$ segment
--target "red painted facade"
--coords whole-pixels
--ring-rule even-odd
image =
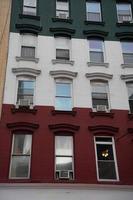
[[[116,110],[112,110],[111,113],[92,113],[91,109],[83,108],[74,108],[74,111],[70,112],[53,112],[54,108],[53,107],[39,106],[36,107],[36,112],[31,113],[19,112],[12,112],[12,105],[3,105],[2,118],[0,124],[0,183],[19,182],[48,183],[62,182],[75,183],[82,183],[95,184],[100,183],[126,185],[133,185],[133,120],[132,115],[128,115],[128,111]],[[22,180],[11,180],[8,178],[9,174],[10,158],[11,153],[12,137],[13,133],[17,130],[30,131],[33,135],[32,150],[30,179]],[[114,136],[119,177],[120,181],[113,182],[101,181],[97,181],[95,153],[94,146],[94,135],[109,136]],[[73,135],[74,141],[74,173],[75,175],[74,180],[63,180],[58,181],[54,179],[54,138],[55,134],[66,134]]]

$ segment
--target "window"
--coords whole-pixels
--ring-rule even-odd
[[[61,37],[57,37],[55,38],[56,44],[56,59],[65,60],[70,60],[70,38]]]
[[[90,38],[89,41],[89,48],[90,58],[90,62],[99,63],[103,63],[104,61],[104,43],[102,39],[98,38]]]
[[[55,167],[56,175],[56,179],[73,179],[73,167],[74,169],[73,162],[73,137],[71,136],[55,136]]]
[[[18,84],[17,97],[17,103],[21,106],[29,106],[33,104],[34,91],[35,85],[35,80],[32,80],[25,79],[21,80],[18,80]]]
[[[72,109],[72,84],[70,80],[64,79],[57,79],[56,82],[56,94],[55,105],[55,109],[58,110],[71,111]]]
[[[97,168],[98,180],[118,180],[118,174],[117,172],[115,152],[114,141],[112,137],[95,137],[95,142],[96,156]]]
[[[26,58],[35,58],[35,47],[22,46],[21,49],[21,57]]]
[[[108,83],[103,81],[97,81],[93,80],[91,81],[92,93],[92,104],[93,108],[97,110],[98,111],[107,111],[108,107],[109,109],[108,98]]]
[[[119,3],[116,5],[117,11],[117,15],[118,21],[119,23],[126,22],[130,22],[132,20],[132,16],[131,5],[130,3]]]
[[[57,0],[56,3],[56,17],[60,18],[65,19],[69,18],[69,4],[68,0]]]
[[[125,64],[129,64],[133,63],[133,41],[123,41],[121,42],[122,46],[122,49],[124,62]]]
[[[87,1],[86,4],[86,15],[87,21],[93,21],[98,22],[102,21],[101,16],[101,7],[100,2],[94,1]]]
[[[37,0],[23,0],[23,14],[28,15],[36,15],[36,5],[37,7],[36,3],[37,5]]]
[[[130,83],[127,83],[128,94],[128,98],[130,110],[131,113],[133,113],[133,82],[128,82]]]
[[[30,174],[30,165],[31,155],[31,151],[32,135],[24,134],[14,134],[13,137],[12,150],[11,157],[10,174],[10,178],[29,178]]]

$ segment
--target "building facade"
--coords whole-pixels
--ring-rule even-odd
[[[133,166],[133,109],[133,1],[101,0],[97,1],[89,0],[45,0],[13,0],[12,5],[9,45],[9,53],[8,57],[2,114],[0,126],[0,200],[17,199],[51,199],[85,199],[85,198],[117,200],[123,199],[132,200],[133,192],[133,174],[132,170]]]
[[[1,118],[1,113],[3,98],[3,94],[5,79],[6,68],[7,60],[8,48],[9,32],[10,15],[11,11],[11,0],[1,0],[0,3],[0,116]]]

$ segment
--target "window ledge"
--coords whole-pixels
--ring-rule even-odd
[[[67,64],[74,65],[74,61],[70,60],[56,59],[52,59],[52,63],[55,64],[59,64],[57,63],[62,64]]]
[[[96,112],[92,111],[91,110],[90,115],[92,118],[98,116],[102,117],[106,117],[113,118],[114,117],[114,113],[110,112],[106,112],[100,111]]]
[[[121,67],[124,68],[133,68],[133,63],[129,64],[128,64],[124,63],[126,64],[121,64]]]
[[[72,24],[73,20],[69,18],[67,19],[60,18],[56,17],[53,17],[52,20],[54,22],[63,22]]]
[[[22,61],[31,61],[37,63],[39,62],[39,58],[30,58],[26,57],[28,58],[20,57],[16,56],[16,60],[17,62]]]
[[[37,113],[37,109],[34,107],[33,109],[27,108],[29,107],[24,106],[17,108],[14,106],[11,108],[11,111],[13,114],[18,113],[27,113],[36,114]]]
[[[20,19],[25,18],[36,20],[39,21],[40,20],[40,16],[34,15],[20,14],[19,13],[19,18],[22,18]]]
[[[105,24],[105,22],[101,21],[89,21],[85,20],[84,22],[87,26],[88,24],[95,25],[99,25],[104,26]]]
[[[129,113],[128,115],[128,119],[131,120],[133,120],[133,113]]]
[[[87,62],[88,67],[95,66],[99,66],[108,68],[109,67],[109,63],[101,63],[91,62]]]
[[[121,22],[123,23],[117,22],[116,25],[120,27],[121,26],[133,26],[133,22]]]
[[[78,111],[75,111],[74,109],[70,111],[56,110],[52,110],[51,113],[52,111],[52,115],[59,115],[57,114],[70,115],[75,116],[77,112]]]

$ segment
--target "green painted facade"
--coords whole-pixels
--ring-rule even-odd
[[[95,30],[95,32],[97,36],[96,30],[101,31],[108,33],[105,37],[104,35],[105,40],[119,40],[119,34],[121,38],[121,34],[118,33],[125,33],[125,35],[128,33],[130,28],[130,37],[133,37],[133,23],[127,23],[119,24],[117,23],[116,0],[101,0],[101,4],[102,14],[103,23],[86,22],[86,1],[84,0],[70,0],[70,20],[60,20],[56,18],[55,19],[56,9],[56,0],[38,0],[37,11],[37,17],[26,16],[22,15],[23,1],[24,0],[13,0],[12,10],[11,23],[10,31],[13,32],[19,32],[20,30],[21,29],[15,27],[26,25],[28,26],[29,24],[34,27],[34,25],[40,28],[38,32],[39,35],[53,36],[54,35],[53,28],[56,30],[56,28],[66,28],[74,30],[74,33],[70,35],[74,38],[79,38],[84,39],[88,36],[87,31],[89,32],[93,30]],[[133,9],[133,0],[131,0],[132,7]]]

